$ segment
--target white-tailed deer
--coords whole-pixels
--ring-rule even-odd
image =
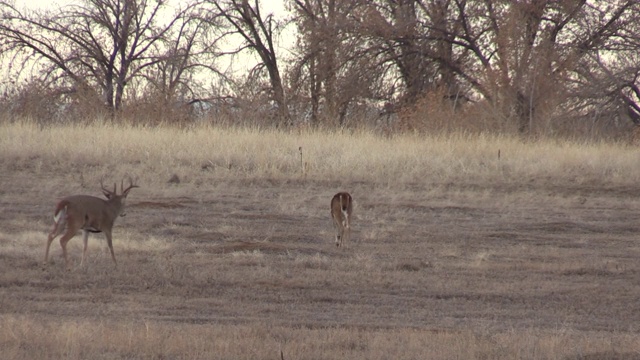
[[[346,192],[339,192],[331,199],[331,214],[336,232],[336,246],[338,247],[343,246],[345,236],[350,241],[350,224],[353,207],[352,198],[350,194]]]
[[[62,248],[66,266],[70,269],[66,246],[69,240],[75,236],[80,229],[83,234],[83,250],[81,264],[82,265],[86,257],[89,233],[104,233],[114,264],[117,265],[112,244],[112,228],[117,217],[126,215],[123,211],[125,204],[125,200],[130,190],[137,187],[129,177],[129,186],[125,189],[123,180],[120,185],[122,193],[118,196],[115,182],[113,191],[108,190],[100,181],[102,191],[107,200],[87,195],[75,195],[64,198],[57,204],[54,214],[54,227],[48,236],[45,255],[45,266],[47,262],[51,243],[56,237],[64,232],[64,234],[60,239],[60,244]]]

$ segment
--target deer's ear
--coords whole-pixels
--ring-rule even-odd
[[[112,193],[108,191],[103,191],[104,196],[108,199],[111,199],[113,197],[113,193]]]

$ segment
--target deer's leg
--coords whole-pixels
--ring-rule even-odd
[[[62,248],[66,266],[68,271],[69,270],[71,269],[68,257],[66,246],[70,239],[74,237],[76,232],[76,231],[73,227],[69,227],[65,234],[60,238],[60,244]]]
[[[334,216],[332,216],[334,227],[336,232],[335,241],[336,246],[338,247],[340,246],[341,238],[341,224],[339,220]]]
[[[347,225],[345,226],[344,231],[345,243],[349,243],[350,242],[350,238],[351,234],[350,227],[348,222],[347,220]]]
[[[104,231],[107,241],[107,244],[109,248],[111,255],[113,261],[117,268],[117,263],[114,252],[112,244],[112,236],[111,231]]]
[[[48,235],[45,254],[45,260],[44,258],[45,265],[48,261],[48,257],[50,249],[50,246],[54,239],[64,231],[65,225],[65,221],[60,221],[62,222],[55,222],[53,228],[49,234]]]
[[[89,233],[88,231],[83,229],[82,231],[83,233],[83,251],[80,265],[82,266],[84,263],[86,257],[88,245],[88,239]]]
[[[343,238],[346,237],[346,239],[343,239],[343,241],[348,242],[350,241],[350,220],[349,215],[347,212],[343,211],[343,219],[344,217],[343,226]]]

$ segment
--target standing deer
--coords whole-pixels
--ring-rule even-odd
[[[331,214],[336,232],[336,246],[338,247],[343,246],[345,235],[349,241],[350,239],[350,224],[353,207],[353,203],[351,195],[346,192],[339,192],[331,199]]]
[[[117,265],[112,244],[112,228],[117,217],[126,215],[123,211],[125,204],[125,200],[130,190],[137,187],[129,177],[129,185],[125,190],[122,180],[121,185],[122,194],[118,195],[115,182],[113,191],[108,190],[100,180],[101,189],[107,200],[87,195],[74,195],[64,198],[57,204],[54,214],[54,227],[48,236],[45,255],[45,266],[47,262],[51,243],[56,237],[64,232],[64,234],[60,239],[60,244],[62,248],[66,266],[70,269],[66,246],[70,239],[76,235],[79,229],[83,232],[83,250],[81,264],[83,264],[86,257],[89,233],[104,233],[114,264]]]

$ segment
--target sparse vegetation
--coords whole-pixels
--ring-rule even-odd
[[[0,304],[0,347],[6,359],[121,359],[257,359],[635,359],[640,355],[638,285],[640,246],[635,242],[640,229],[637,219],[638,149],[622,144],[542,140],[525,141],[505,136],[473,134],[379,136],[365,131],[278,131],[270,129],[198,127],[187,129],[96,124],[43,126],[27,121],[0,124]],[[65,272],[59,248],[52,247],[52,265],[43,271],[41,264],[55,200],[72,193],[99,194],[99,179],[104,175],[115,181],[128,174],[138,178],[140,189],[130,196],[127,213],[113,233],[120,267],[115,271],[102,237],[91,237],[88,264],[79,268],[82,244],[78,237],[68,244],[74,269]],[[329,207],[331,196],[341,189],[351,191],[355,201],[352,241],[346,249],[335,249]],[[304,175],[300,167],[300,145],[309,168]],[[177,173],[180,183],[167,181]]]

